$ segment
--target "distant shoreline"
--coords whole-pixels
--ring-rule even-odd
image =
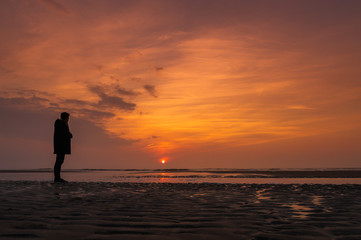
[[[84,173],[109,172],[110,175],[112,171],[116,175],[122,175],[127,178],[139,177],[144,178],[223,178],[361,178],[361,169],[335,169],[330,168],[326,169],[267,169],[269,170],[261,169],[224,169],[211,168],[207,169],[64,169],[63,173]],[[49,168],[44,168],[40,169],[7,170],[0,170],[0,174],[43,173],[51,173],[53,170]]]

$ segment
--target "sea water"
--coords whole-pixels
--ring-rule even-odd
[[[361,169],[69,169],[62,171],[62,178],[72,182],[118,182],[161,183],[220,183],[243,184],[361,184]],[[52,169],[37,169],[33,170],[0,170],[0,180],[7,180],[16,181],[20,180],[31,181],[53,181],[53,175]]]

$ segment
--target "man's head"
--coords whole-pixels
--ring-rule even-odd
[[[70,114],[66,112],[62,112],[61,115],[61,120],[65,122],[68,122]]]

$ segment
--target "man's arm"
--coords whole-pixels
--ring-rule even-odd
[[[64,123],[56,123],[55,126],[55,136],[59,139],[68,139],[72,138],[72,135],[69,130],[68,126]]]
[[[73,136],[69,129],[68,125],[66,125],[66,128],[67,136],[70,140]]]

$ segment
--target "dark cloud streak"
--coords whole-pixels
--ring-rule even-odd
[[[77,106],[84,106],[92,104],[86,101],[74,99],[66,99],[61,102],[61,103],[66,105],[69,104],[73,104]]]
[[[155,86],[153,85],[144,85],[143,88],[152,96],[156,98],[157,97],[158,97],[156,93]]]
[[[99,107],[101,106],[105,106],[117,108],[123,110],[133,111],[135,109],[136,105],[137,104],[127,102],[123,100],[123,98],[115,96],[110,95],[106,93],[106,88],[102,86],[90,86],[88,87],[90,91],[96,94],[100,97],[100,99],[96,105]]]
[[[97,104],[104,105],[111,107],[115,107],[119,109],[126,110],[134,110],[137,104],[125,102],[122,98],[114,96],[110,96],[104,93],[100,93],[102,94],[98,94],[101,99]]]
[[[133,96],[137,96],[139,93],[134,92],[133,90],[129,90],[122,88],[118,86],[115,87],[116,92],[122,95]]]
[[[63,111],[67,111],[74,114],[88,118],[99,119],[110,118],[115,116],[115,114],[108,111],[98,110],[99,106],[99,103],[93,103],[81,100],[73,99],[64,99],[57,102],[52,102],[48,99],[34,95],[28,98],[27,93],[32,93],[36,91],[25,90],[23,91],[15,91],[19,96],[9,97],[0,97],[0,106],[19,109],[23,109],[25,107],[26,109],[50,111],[59,112]]]
[[[115,114],[110,112],[100,111],[90,109],[86,109],[84,108],[82,109],[78,109],[79,113],[80,113],[90,119],[97,119],[110,118],[115,116]]]
[[[0,105],[9,105],[24,106],[35,105],[39,105],[42,103],[47,103],[50,101],[47,99],[38,97],[34,96],[34,97],[27,98],[21,97],[12,97],[8,98],[0,97]]]

